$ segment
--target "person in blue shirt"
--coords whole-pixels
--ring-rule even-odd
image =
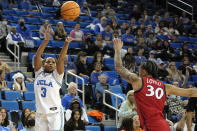
[[[100,62],[96,62],[94,65],[94,69],[91,74],[90,78],[91,82],[91,84],[95,84],[99,82],[99,78],[98,80],[99,75],[103,74],[102,73],[102,64]]]
[[[72,62],[68,62],[68,56],[65,56],[64,61],[64,74],[61,90],[61,94],[65,95],[67,92],[67,88],[66,81],[65,77],[66,79],[66,74],[68,71],[73,73],[76,74],[77,70],[76,65]],[[73,81],[74,81],[74,77],[73,76],[68,74],[67,77],[67,82],[69,83]]]
[[[128,29],[127,27],[126,33],[122,35],[122,38],[121,38],[124,43],[124,44],[129,45],[133,44],[134,42],[134,37],[131,33],[131,31],[130,26]]]
[[[103,30],[101,34],[102,34],[103,41],[104,39],[107,44],[112,44],[112,39],[113,35],[111,30],[111,26],[108,24],[107,24],[104,31]]]
[[[73,98],[78,98],[78,96],[76,96],[77,92],[77,84],[73,82],[70,82],[68,86],[68,94],[65,95],[62,99],[62,105],[66,111],[70,106],[71,102]],[[81,100],[79,97],[80,107],[84,107],[84,105],[83,105]]]
[[[25,23],[24,19],[20,18],[22,19],[19,19],[19,22],[17,26],[16,25],[16,29],[17,33],[20,33],[23,38],[23,39],[27,40],[25,39],[31,39],[31,33],[29,29],[28,29],[26,25],[25,27]]]
[[[94,33],[97,34],[102,33],[100,32],[104,31],[105,27],[107,23],[107,18],[106,17],[102,17],[99,23],[96,24],[94,28]]]
[[[135,56],[136,61],[137,65],[139,65],[143,62],[147,61],[146,57],[144,55],[143,57],[144,49],[143,48],[139,48],[137,52],[137,56]]]

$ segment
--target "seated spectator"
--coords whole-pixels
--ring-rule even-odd
[[[163,48],[161,54],[161,59],[165,61],[175,61],[177,58],[175,54],[174,49],[172,48],[167,40],[164,40],[163,44]]]
[[[145,39],[142,37],[140,37],[139,39],[138,37],[136,49],[137,50],[140,48],[144,49],[144,54],[147,55],[148,53],[148,48],[146,42],[145,44]]]
[[[150,51],[148,60],[153,61],[159,65],[159,64],[163,62],[160,58],[156,58],[155,56],[156,54],[155,53],[157,52],[151,51]]]
[[[99,76],[102,72],[102,64],[100,62],[96,62],[94,65],[94,69],[91,74],[90,77],[91,84],[95,84],[99,82],[98,78]]]
[[[188,35],[192,37],[197,37],[197,26],[195,25],[197,25],[195,20],[192,20],[190,28],[188,30]]]
[[[95,45],[100,49],[98,50],[103,50],[104,48],[107,44],[105,41],[104,39],[103,41],[102,34],[97,34],[96,37]]]
[[[89,6],[88,8],[88,3],[86,2],[84,2],[82,7],[81,10],[81,14],[84,14],[86,16],[90,16],[91,18],[91,12]]]
[[[106,25],[105,30],[100,33],[102,33],[102,37],[104,41],[105,39],[106,44],[112,44],[112,33],[111,26],[110,25]]]
[[[133,10],[129,12],[129,16],[130,20],[131,18],[135,18],[137,21],[141,18],[141,14],[139,10],[137,5],[134,5],[133,8]]]
[[[5,79],[4,81],[5,77],[5,72],[4,71],[0,69],[0,90],[10,90],[7,86]]]
[[[81,29],[80,31],[80,23],[76,23],[74,30],[73,29],[70,33],[70,37],[74,38],[73,39],[73,41],[82,42],[84,41],[84,33]]]
[[[13,76],[14,82],[12,88],[13,90],[18,91],[24,92],[27,91],[25,84],[24,78],[23,74],[22,74],[18,72],[19,73],[14,74]]]
[[[166,26],[167,28],[168,23],[169,25],[170,19],[170,13],[166,11],[164,14],[163,20],[165,28]]]
[[[68,90],[68,94],[65,95],[62,99],[62,105],[66,111],[70,106],[71,102],[73,98],[78,98],[78,96],[76,96],[77,92],[77,84],[73,82],[72,82],[70,83],[69,84],[67,90]],[[79,99],[80,105],[80,107],[84,107],[82,103],[81,99]]]
[[[105,71],[109,71],[110,70],[109,67],[106,66],[102,52],[98,51],[94,53],[93,58],[91,65],[93,67],[95,64],[96,63],[98,62],[101,63],[102,69],[100,70]],[[92,68],[91,71],[93,70]]]
[[[141,18],[138,20],[141,22],[150,22],[150,16],[149,18],[147,10],[143,10],[145,11],[141,14]]]
[[[48,20],[45,20],[43,25],[41,26],[39,31],[40,35],[40,39],[44,39],[44,34],[48,26],[51,26]],[[52,28],[50,28],[50,40],[53,40],[54,32]]]
[[[125,68],[126,68],[130,71],[134,73],[137,73],[138,72],[137,67],[136,61],[134,56],[130,53],[126,53],[124,57],[123,58],[123,64]]]
[[[76,109],[80,111],[81,115],[81,120],[86,124],[88,124],[89,121],[88,120],[87,114],[85,109],[82,107],[80,107],[80,104],[78,98],[73,98],[70,105],[69,109],[67,109],[65,115],[66,121],[70,120],[71,116],[73,110],[77,110]]]
[[[106,3],[104,7],[105,7],[103,11],[102,12],[102,16],[104,16],[110,19],[114,18],[115,16],[116,18],[116,13],[112,8],[111,10],[110,3]]]
[[[108,90],[109,84],[107,83],[108,79],[108,76],[107,75],[103,73],[104,74],[102,74],[97,78],[99,78],[99,82],[96,85],[95,91],[96,99],[97,104],[98,102],[98,106],[97,108],[108,115],[105,117],[109,118],[107,117],[113,118],[114,116],[114,114],[115,112],[111,110],[111,109],[104,105],[103,104],[103,96],[104,90]],[[105,97],[106,103],[110,104],[110,105],[112,104],[111,100],[111,96],[107,93]]]
[[[18,123],[18,129],[20,130],[27,127],[27,120],[26,122],[27,117],[31,112],[32,111],[28,108],[26,108],[22,110],[21,118],[21,122]]]
[[[135,116],[129,116],[123,119],[121,125],[120,129],[122,130],[120,131],[145,131],[140,127],[140,123],[139,116],[137,115],[133,115]]]
[[[195,71],[192,67],[190,61],[188,57],[184,57],[182,61],[182,64],[178,67],[178,71],[179,69],[182,73],[183,74],[185,75],[186,73],[186,69],[189,69],[190,78],[192,75],[195,75]]]
[[[67,131],[81,130],[85,130],[85,123],[80,119],[81,117],[81,112],[77,109],[76,109],[72,111],[71,118],[65,123],[64,130]]]
[[[124,22],[123,22],[121,26],[120,32],[121,30],[121,35],[125,34],[127,29],[130,28],[128,23]]]
[[[102,30],[103,32],[107,23],[107,18],[105,17],[103,17],[99,20],[101,21],[97,23],[94,28],[94,32],[96,35],[102,32]]]
[[[10,129],[6,127],[5,127],[0,124],[0,130],[3,131],[10,131]],[[0,123],[4,122],[3,121],[2,119],[3,119],[2,113],[0,111]]]
[[[165,69],[166,65],[162,60],[159,64],[158,62],[158,68],[159,66],[158,73],[159,80],[163,81],[167,81],[168,80],[167,77],[169,74],[167,70]]]
[[[185,35],[186,33],[186,31],[182,22],[176,14],[174,17],[174,19],[173,24],[175,29],[177,29],[181,35]]]
[[[159,39],[156,41],[157,42],[152,45],[152,50],[154,50],[159,57],[163,49],[162,45],[162,41]]]
[[[27,126],[21,130],[19,131],[35,131],[35,119],[36,113],[34,112],[30,112],[26,119],[26,122]]]
[[[116,31],[118,31],[119,36],[121,34],[120,29],[120,27],[118,23],[116,22],[118,21],[114,21],[113,23],[112,21],[112,26],[111,26],[113,33]]]
[[[6,127],[10,129],[10,131],[16,131],[16,128],[14,126],[12,121],[10,119],[9,121],[8,110],[7,112],[6,108],[2,107],[0,107],[0,111],[2,115],[2,121],[0,125],[4,127]]]
[[[121,38],[125,45],[130,45],[131,46],[134,42],[134,37],[131,33],[131,29],[129,28],[127,28],[126,31],[126,33],[122,35],[122,38]]]
[[[97,11],[97,15],[96,18],[93,18],[93,22],[91,23],[96,24],[101,22],[102,15],[101,11]],[[105,22],[106,22],[106,21],[105,20]]]
[[[13,71],[12,70],[10,66],[6,63],[4,62],[0,59],[0,69],[4,71],[5,73],[9,73]]]
[[[137,115],[137,110],[134,97],[134,92],[135,91],[131,90],[127,93],[127,99],[121,104],[118,115],[119,116],[119,120],[118,127],[116,128],[120,128],[122,121],[124,118],[134,116],[132,115]]]
[[[11,45],[14,44],[18,44],[20,46],[24,46],[25,41],[24,40],[20,33],[18,33],[16,32],[16,28],[15,27],[11,27],[11,32],[7,35],[6,40],[7,38],[7,44]]]
[[[137,40],[138,42],[139,38],[142,38],[140,37],[144,38],[143,32],[141,28],[137,28],[136,32],[137,30],[135,37],[135,41],[136,39],[135,44],[137,44]]]
[[[77,54],[77,59],[75,63],[75,64],[77,68],[77,74],[82,77],[87,77],[85,78],[89,79],[90,73],[90,65],[91,64],[87,63],[87,54],[85,52],[81,51]]]
[[[87,55],[88,53],[91,57],[96,51],[100,50],[98,48],[95,44],[92,36],[93,34],[89,32],[86,34],[85,42],[84,43],[83,50],[85,50],[85,52],[87,52]]]
[[[69,74],[66,76],[66,75],[68,71],[73,73],[76,74],[77,73],[77,69],[76,65],[72,62],[68,62],[68,56],[65,56],[64,59],[64,75],[61,89],[60,89],[62,94],[64,95],[68,92],[67,91],[66,79],[69,84],[70,82],[74,81],[74,77],[73,76]]]
[[[156,38],[154,33],[152,32],[150,32],[148,36],[145,40],[146,44],[147,42],[148,47],[152,48],[156,42],[157,40],[157,38]]]
[[[179,35],[179,31],[178,30],[174,28],[173,22],[170,22],[168,26],[168,27],[165,28],[165,32],[164,35],[167,35],[169,39],[173,42],[179,42],[179,40],[177,36]]]
[[[167,72],[168,70],[169,76],[168,74],[168,79],[171,81],[176,81],[181,82],[184,78],[184,76],[181,71],[177,70],[175,62],[170,62],[168,65]]]
[[[7,19],[5,18],[3,18],[1,23],[0,24],[0,43],[1,43],[0,47],[0,51],[4,52],[7,51],[6,46],[6,38],[7,36],[10,32],[10,27],[7,23]]]
[[[147,61],[146,57],[144,55],[143,57],[144,49],[143,48],[139,48],[137,51],[137,56],[135,56],[137,66],[138,65],[139,65],[143,62]]]
[[[34,47],[34,42],[31,35],[31,32],[25,24],[24,18],[23,20],[22,18],[18,20],[20,21],[17,22],[19,22],[17,26],[16,25],[16,29],[17,33],[21,34],[21,35],[23,38],[25,42],[25,46],[30,47],[34,48],[32,47]]]
[[[27,11],[31,10],[30,6],[31,4],[29,0],[21,0],[21,2],[19,4],[19,9],[23,9],[23,10]]]
[[[160,21],[158,26],[155,27],[155,33],[159,35],[164,35],[166,27],[165,26],[163,21]]]
[[[146,38],[147,37],[149,36],[149,33],[154,33],[154,29],[153,29],[151,24],[149,24],[145,30],[144,34]]]
[[[58,22],[56,26],[56,32],[55,30],[54,40],[64,41],[67,36],[67,34],[64,29],[63,23],[62,22]]]
[[[188,47],[188,43],[183,43],[180,53],[181,54],[179,54],[181,59],[184,57],[188,57],[190,61],[193,61],[193,57],[194,59],[192,52]]]
[[[58,7],[62,5],[60,3],[59,0],[53,0],[53,4],[51,5]]]

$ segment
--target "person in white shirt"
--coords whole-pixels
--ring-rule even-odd
[[[45,33],[44,34],[44,39],[42,43],[38,49],[35,56],[34,68],[35,74],[34,89],[36,101],[36,109],[35,130],[38,131],[50,131],[59,130],[57,131],[63,130],[64,122],[64,117],[63,108],[61,104],[61,101],[59,91],[61,87],[63,77],[64,73],[64,58],[67,52],[69,43],[72,41],[72,38],[67,38],[61,51],[58,60],[54,59],[55,58],[49,57],[47,58],[42,61],[41,55],[43,54],[45,48],[49,42],[50,38],[50,26],[48,26]]]

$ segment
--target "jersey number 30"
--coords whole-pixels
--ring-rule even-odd
[[[46,97],[46,93],[47,91],[45,87],[41,87],[41,91],[42,91],[41,95],[42,97]]]
[[[151,96],[155,95],[157,99],[161,99],[164,94],[164,93],[163,89],[158,87],[154,92],[154,87],[150,85],[147,86],[149,94],[148,92],[146,95],[147,96]]]

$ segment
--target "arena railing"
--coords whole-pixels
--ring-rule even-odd
[[[119,97],[122,101],[126,101],[125,100],[122,96],[119,96],[119,95],[112,92],[108,90],[104,90],[103,97],[103,104],[116,111],[115,122],[117,126],[118,124],[118,114],[119,110],[118,103],[118,99]],[[116,103],[116,107],[114,107],[111,105],[107,103],[106,102],[105,98],[106,94],[107,93],[111,95],[114,95],[115,97]]]
[[[66,81],[66,85],[70,85],[69,84],[67,79],[69,74],[75,77],[76,79],[76,83],[78,86],[78,80],[79,78],[82,82],[82,91],[81,89],[77,89],[78,92],[82,93],[82,100],[84,107],[85,105],[85,83],[83,78],[69,71],[67,71],[65,77]]]
[[[20,62],[20,58],[19,53],[20,53],[20,49],[19,45],[15,43],[13,44],[14,46],[14,52],[10,49],[8,43],[6,43],[6,47],[9,52],[14,56],[14,66],[15,70],[21,68],[19,66]]]
[[[188,11],[170,2],[168,1],[170,0],[167,0],[166,2],[166,6],[168,10],[168,5],[170,5],[183,11],[192,16],[192,21],[194,16],[193,10],[195,8],[191,5],[181,0],[176,0],[176,1],[181,3],[191,8],[191,12]]]

